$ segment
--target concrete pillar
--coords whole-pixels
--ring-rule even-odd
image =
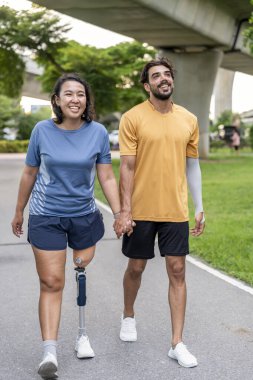
[[[214,115],[214,119],[217,120],[217,119],[223,111],[228,110],[232,110],[232,92],[235,73],[236,72],[228,70],[221,68],[219,68],[218,73],[216,77],[214,90],[215,104]]]
[[[22,96],[24,96],[36,98],[44,100],[50,100],[50,95],[46,93],[42,92],[41,85],[41,84],[38,79],[38,75],[26,72],[24,80],[24,84],[22,90]]]
[[[174,65],[176,70],[175,87],[173,95],[174,102],[183,106],[193,113],[198,117],[200,132],[200,136],[199,151],[200,157],[204,158],[208,157],[209,149],[209,115],[211,96],[213,91],[216,75],[223,56],[223,52],[219,50],[210,50],[202,52],[190,53],[172,53],[163,49],[159,54],[166,56],[171,60]]]

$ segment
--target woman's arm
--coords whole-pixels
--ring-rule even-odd
[[[118,187],[116,179],[113,172],[111,164],[97,164],[97,176],[102,189],[105,196],[109,204],[114,215],[115,221],[113,225],[115,232],[118,238],[122,235],[123,231],[123,227],[121,219],[121,212],[120,201]]]
[[[28,166],[26,165],[23,171],[20,182],[16,207],[15,215],[11,224],[13,233],[15,235],[18,237],[23,233],[22,224],[23,226],[23,213],[28,201],[34,185],[39,168],[40,167],[34,167]]]
[[[97,167],[97,176],[102,189],[105,196],[112,210],[113,214],[118,214],[120,211],[120,202],[117,182],[113,172],[112,165],[110,164],[97,164],[96,169]]]

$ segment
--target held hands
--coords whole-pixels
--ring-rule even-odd
[[[190,232],[192,236],[197,237],[199,236],[204,232],[205,224],[204,212],[201,212],[196,215],[195,216],[195,227],[190,229]]]
[[[133,231],[133,227],[136,225],[134,221],[132,220],[132,216],[130,212],[126,212],[122,211],[123,212],[118,213],[116,217],[114,214],[115,220],[115,221],[113,225],[114,230],[118,238],[120,238],[123,234],[127,233],[128,237],[129,236],[131,235]]]
[[[23,213],[16,213],[11,223],[12,227],[12,230],[13,234],[19,238],[23,233],[22,224],[23,226]]]

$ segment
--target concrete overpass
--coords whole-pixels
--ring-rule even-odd
[[[43,69],[40,67],[32,60],[29,58],[25,57],[22,59],[24,59],[26,66],[26,70],[25,75],[24,84],[22,88],[22,96],[24,96],[36,98],[46,100],[50,100],[50,95],[42,91],[41,88],[40,84],[38,80],[39,76],[43,73]]]
[[[168,56],[174,63],[177,70],[176,85],[174,100],[195,113],[198,117],[200,125],[200,153],[202,157],[207,157],[209,148],[208,123],[210,101],[217,72],[219,67],[235,71],[253,74],[253,59],[246,47],[243,46],[243,31],[247,25],[247,21],[253,9],[248,0],[152,0],[71,0],[57,0],[53,2],[48,0],[35,0],[37,4],[53,9],[57,11],[96,25],[150,44],[160,49],[162,54]]]

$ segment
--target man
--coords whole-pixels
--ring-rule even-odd
[[[199,236],[204,231],[204,216],[202,203],[201,176],[198,157],[198,127],[197,118],[184,108],[173,103],[171,99],[174,86],[174,70],[172,64],[164,57],[147,63],[142,72],[140,81],[149,95],[149,99],[134,107],[123,115],[120,123],[119,136],[121,158],[120,181],[122,229],[123,237],[122,253],[130,259],[123,280],[124,290],[124,309],[121,325],[120,338],[124,341],[136,341],[137,337],[134,304],[141,282],[142,274],[148,260],[154,257],[154,243],[157,234],[160,254],[165,257],[166,267],[169,279],[169,302],[171,314],[172,332],[171,347],[167,356],[177,360],[179,364],[185,367],[192,367],[197,366],[197,360],[187,349],[182,340],[186,303],[185,262],[186,256],[189,252],[189,235],[188,214],[187,181],[192,195],[195,207],[195,226],[191,230],[192,236]]]

